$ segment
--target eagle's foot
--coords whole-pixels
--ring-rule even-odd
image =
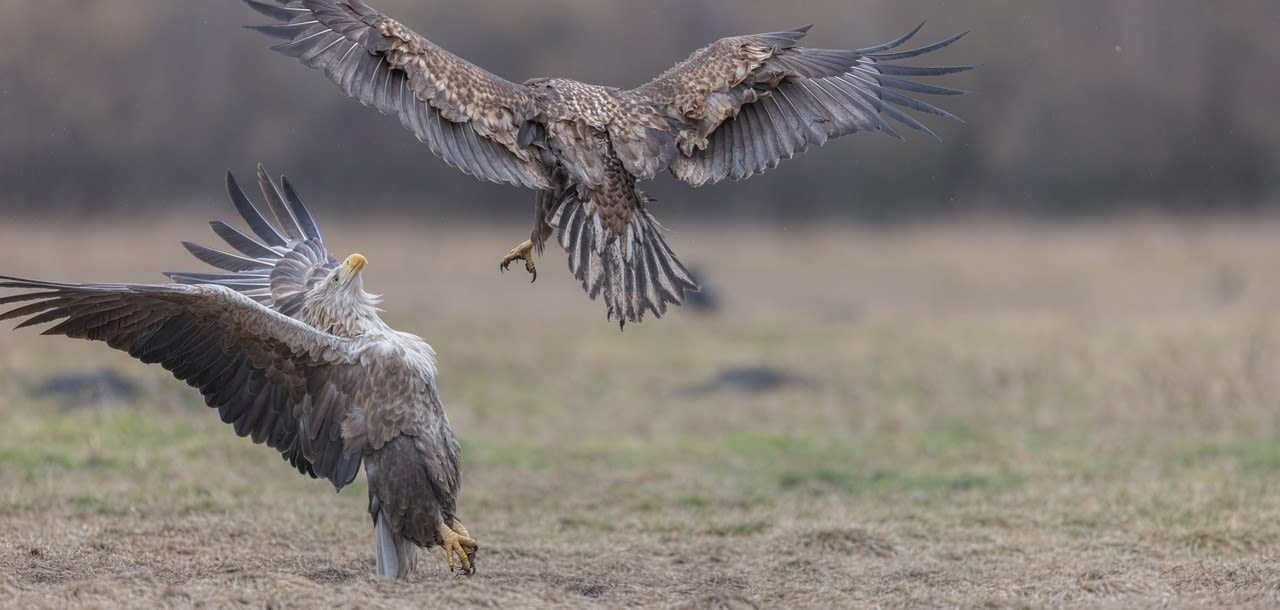
[[[439,542],[444,550],[448,566],[451,572],[455,572],[459,566],[463,573],[469,576],[475,573],[474,558],[479,545],[472,539],[458,521],[454,518],[452,526],[441,523],[438,527]]]
[[[531,282],[536,281],[537,273],[533,257],[533,244],[531,240],[526,240],[510,251],[502,260],[500,264],[500,271],[504,271],[508,270],[512,262],[519,260],[525,261],[525,267],[527,271],[532,277]]]
[[[455,516],[449,525],[451,529],[462,537],[472,539],[468,531],[459,520]],[[475,556],[479,546],[472,546],[467,552],[467,557],[470,561],[472,565],[471,573],[473,574],[475,570]]]

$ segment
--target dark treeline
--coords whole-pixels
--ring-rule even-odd
[[[1266,0],[1207,3],[1200,0],[1062,0],[1051,2],[943,2],[939,0],[819,0],[808,2],[653,0],[626,3],[597,0],[373,0],[374,5],[455,52],[509,79],[561,75],[617,86],[636,86],[715,37],[815,23],[807,45],[846,48],[874,44],[896,36],[927,17],[920,43],[968,30],[970,37],[919,64],[976,64],[977,70],[945,78],[944,84],[974,91],[975,95],[939,100],[967,123],[927,120],[943,141],[912,132],[903,143],[873,134],[844,138],[750,181],[692,191],[665,177],[648,186],[662,205],[693,215],[725,208],[746,216],[823,215],[881,218],[970,212],[1063,215],[1156,207],[1187,211],[1258,208],[1275,198],[1278,187],[1280,67],[1280,4]],[[476,182],[449,169],[391,119],[348,100],[322,76],[266,49],[268,39],[238,26],[265,21],[236,0],[47,0],[0,5],[0,76],[2,208],[8,210],[109,211],[192,202],[217,195],[223,168],[249,174],[257,160],[292,175],[319,208],[358,204],[391,210],[403,205],[456,216],[531,208],[531,194]]]

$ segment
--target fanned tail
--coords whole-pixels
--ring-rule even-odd
[[[698,291],[700,287],[692,275],[678,259],[662,237],[662,227],[642,206],[647,199],[640,191],[632,191],[638,200],[622,230],[608,227],[601,220],[597,202],[585,201],[580,189],[568,188],[548,221],[558,232],[558,240],[568,254],[569,268],[591,299],[602,297],[606,305],[608,319],[617,319],[621,328],[627,322],[640,322],[647,312],[659,319],[670,305],[682,305],[686,291]]]

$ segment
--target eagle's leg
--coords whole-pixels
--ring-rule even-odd
[[[469,536],[459,532],[442,522],[437,527],[437,541],[444,550],[448,566],[451,572],[455,571],[460,566],[463,572],[468,575],[474,574],[474,565],[472,560],[478,547],[477,542]],[[455,519],[454,523],[460,526]]]
[[[525,268],[532,276],[531,282],[536,281],[537,273],[533,257],[534,243],[530,240],[526,240],[510,251],[502,260],[500,264],[500,271],[504,271],[508,270],[512,262],[519,260],[525,261]]]
[[[535,202],[535,210],[534,227],[531,233],[530,239],[523,242],[509,252],[502,260],[500,264],[500,271],[507,271],[511,263],[518,260],[525,260],[525,269],[532,275],[531,282],[536,281],[537,273],[533,257],[535,249],[540,255],[544,244],[551,235],[554,229],[546,220],[553,211],[566,186],[562,185],[554,189],[539,190]]]

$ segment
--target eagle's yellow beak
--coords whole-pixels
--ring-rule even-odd
[[[347,257],[342,264],[340,268],[340,277],[343,283],[347,283],[359,272],[367,265],[367,258],[360,254],[356,253]]]

